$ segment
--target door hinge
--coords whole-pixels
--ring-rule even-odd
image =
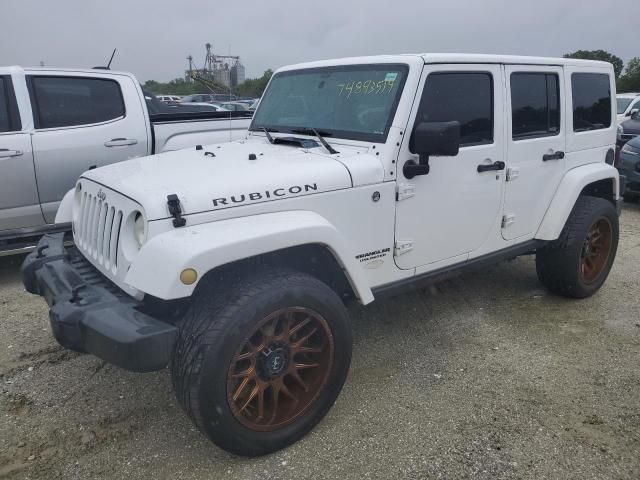
[[[396,201],[401,201],[415,196],[415,185],[411,184],[398,184],[396,192]]]
[[[179,198],[176,194],[171,194],[167,196],[167,204],[169,213],[173,218],[173,227],[177,228],[185,226],[187,220],[182,217],[182,211]]]
[[[503,216],[502,221],[502,227],[503,229],[508,227],[515,223],[515,215],[513,214],[508,214]]]
[[[394,252],[394,256],[399,256],[408,252],[412,250],[413,248],[413,241],[411,240],[399,240],[395,242]]]
[[[520,169],[515,167],[511,167],[507,169],[506,180],[507,181],[512,181],[518,178],[520,174]]]

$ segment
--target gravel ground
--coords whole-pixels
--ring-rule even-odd
[[[285,451],[257,459],[236,458],[218,449],[197,432],[176,404],[167,371],[144,375],[128,373],[91,357],[61,350],[50,334],[45,301],[24,292],[19,279],[20,258],[0,259],[0,477],[44,479],[139,478],[196,479],[237,478],[241,479],[486,478],[640,479],[640,206],[626,206],[621,221],[621,241],[616,263],[607,283],[595,297],[578,302],[552,296],[539,286],[532,257],[524,257],[478,273],[467,274],[429,289],[377,302],[368,307],[351,307],[355,334],[354,356],[350,376],[334,408],[311,434]]]

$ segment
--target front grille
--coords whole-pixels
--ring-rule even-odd
[[[118,263],[118,245],[120,230],[122,224],[123,212],[107,202],[86,191],[81,195],[79,213],[76,217],[74,234],[75,240],[83,252],[105,268],[115,271]]]
[[[118,287],[87,260],[75,247],[72,247],[67,250],[67,258],[74,269],[88,285],[104,288],[115,296],[122,297],[125,295]]]

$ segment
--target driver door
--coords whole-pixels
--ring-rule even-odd
[[[418,161],[418,156],[411,152],[410,135],[405,135],[398,159],[398,197],[396,217],[396,245],[395,260],[398,267],[404,269],[423,267],[428,270],[467,259],[470,252],[478,249],[499,230],[494,227],[500,220],[504,180],[503,82],[501,65],[425,65],[421,82],[421,98],[419,104],[415,104],[407,133],[411,133],[419,122],[459,121],[461,125],[461,141],[459,153],[454,157],[430,157],[430,170],[428,174],[408,179],[402,175],[402,166],[409,160]]]

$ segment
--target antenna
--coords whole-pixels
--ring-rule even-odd
[[[112,62],[116,52],[116,49],[114,48],[113,52],[107,65],[105,66],[97,66],[93,67],[94,69],[105,70],[110,70],[110,66]]]
[[[117,49],[115,47],[114,49],[111,56],[109,61],[106,67],[107,70],[109,70]]]

